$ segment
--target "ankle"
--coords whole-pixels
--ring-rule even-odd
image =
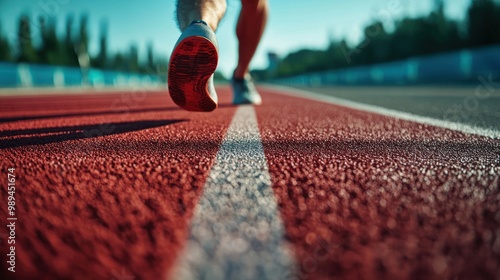
[[[233,73],[233,79],[240,80],[244,79],[250,76],[250,74],[248,70],[241,71],[241,70],[236,69]]]
[[[218,26],[219,19],[215,15],[207,13],[203,14],[199,13],[195,11],[195,12],[192,13],[187,16],[189,17],[185,17],[180,26],[181,31],[183,31],[190,25],[194,23],[200,23],[204,24],[209,27],[215,32]]]

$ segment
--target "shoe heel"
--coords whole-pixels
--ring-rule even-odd
[[[217,107],[217,96],[212,84],[212,79],[218,63],[218,52],[214,35],[208,27],[202,24],[191,25],[184,31],[175,48],[170,61],[168,75],[169,92],[174,102],[179,106],[187,110],[194,111],[214,111]],[[213,36],[214,40],[209,39]]]

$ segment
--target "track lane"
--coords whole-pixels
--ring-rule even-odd
[[[0,125],[1,167],[2,175],[10,167],[16,167],[18,208],[17,249],[17,279],[119,279],[123,276],[133,276],[137,279],[164,279],[187,238],[187,227],[195,205],[235,109],[226,105],[230,102],[229,91],[221,90],[222,108],[212,114],[196,114],[177,109],[165,92],[149,92],[139,98],[132,93],[90,95],[8,98],[1,98],[2,107],[11,109],[2,112],[3,121]],[[4,218],[6,209],[2,207],[0,212]],[[6,271],[6,264],[2,262],[2,273]]]
[[[264,148],[274,189],[285,225],[288,241],[293,242],[300,273],[287,275],[288,279],[454,279],[493,279],[500,277],[500,178],[500,141],[422,124],[405,121],[357,110],[279,94],[280,90],[265,88],[265,104],[256,109]]]
[[[176,267],[170,279],[230,279],[249,280],[256,279],[265,280],[281,279],[283,274],[294,270],[295,262],[288,245],[283,239],[284,230],[271,186],[271,182],[263,149],[254,109],[251,105],[239,106],[234,116],[203,189],[203,194],[198,203],[190,227],[190,238],[178,260]]]
[[[286,242],[292,242],[300,272],[288,271],[282,275],[284,279],[369,279],[380,278],[403,279],[479,279],[498,278],[500,246],[499,141],[309,100],[282,96],[277,89],[263,88],[264,105],[256,108],[261,137],[274,191],[286,230]],[[212,114],[195,114],[177,109],[165,93],[88,95],[31,97],[20,99],[0,98],[0,138],[2,173],[11,165],[17,165],[19,210],[20,226],[18,230],[18,265],[24,269],[18,276],[35,276],[39,279],[117,279],[128,276],[146,279],[163,279],[169,272],[188,238],[188,225],[216,155],[236,108],[229,106],[230,94],[227,88],[219,88],[222,107]]]

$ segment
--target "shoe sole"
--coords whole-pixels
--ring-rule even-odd
[[[170,96],[177,105],[187,110],[192,111],[210,112],[217,108],[217,102],[210,93],[209,82],[217,67],[218,61],[218,52],[216,47],[211,41],[204,37],[200,36],[190,36],[181,41],[176,47],[172,54],[169,66],[168,79],[168,84]]]

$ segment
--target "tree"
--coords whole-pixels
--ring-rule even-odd
[[[25,14],[20,17],[19,21],[18,30],[18,41],[19,55],[17,58],[17,62],[23,62],[32,63],[37,62],[37,58],[36,51],[33,45],[32,40],[31,30],[29,16]]]
[[[82,14],[80,18],[79,33],[78,43],[82,45],[82,46],[86,51],[88,48],[89,39],[88,26],[88,15],[84,14]]]
[[[2,31],[1,24],[0,27],[0,61],[11,61],[12,57],[11,56],[11,50],[10,45],[7,38],[4,37]]]
[[[130,46],[130,49],[128,55],[128,66],[126,70],[130,72],[139,72],[138,54],[138,50],[137,46],[133,44],[133,45]]]
[[[444,4],[442,0],[435,0],[435,10],[430,14],[428,19],[432,26],[433,26],[432,30],[434,45],[435,47],[433,51],[436,52],[451,51],[463,47],[463,41],[460,37],[458,23],[447,18],[444,12]]]
[[[89,36],[87,27],[88,21],[88,16],[84,14],[80,17],[79,35],[78,39],[75,45],[75,51],[77,55],[78,60],[78,64],[82,69],[84,68],[86,69],[91,67],[91,63],[88,51]]]
[[[114,56],[111,64],[111,68],[114,70],[119,71],[124,69],[125,67],[125,60],[123,55],[119,52],[117,52]]]
[[[74,19],[72,15],[68,15],[66,18],[65,29],[66,33],[64,42],[64,46],[61,48],[62,52],[62,56],[64,57],[63,62],[64,60],[63,65],[75,67],[79,65],[78,63],[78,59],[77,55],[75,51],[75,44],[73,36],[73,27]]]
[[[154,71],[155,69],[154,57],[153,44],[150,42],[147,47],[147,69],[150,71]]]
[[[286,56],[279,64],[275,77],[283,77],[327,69],[335,69],[379,63],[442,52],[451,51],[466,47],[474,47],[500,43],[500,5],[498,1],[492,0],[477,0],[471,1],[471,5],[467,12],[468,18],[466,25],[468,37],[463,36],[460,31],[461,23],[450,19],[445,16],[444,0],[434,0],[434,8],[427,16],[401,18],[394,23],[395,27],[393,32],[387,32],[381,22],[375,22],[366,26],[363,40],[353,47],[348,46],[344,40],[337,44],[332,40],[330,46],[325,50],[300,50]]]
[[[500,5],[490,0],[474,0],[468,10],[468,44],[470,47],[481,46],[500,42]]]
[[[352,65],[362,65],[382,62],[388,60],[390,53],[387,47],[390,39],[390,35],[386,31],[381,21],[376,21],[371,24],[365,27],[364,32],[364,39],[356,47],[355,51],[352,56]]]
[[[40,29],[41,45],[37,52],[39,61],[40,63],[60,65],[64,62],[64,58],[60,57],[60,43],[57,37],[56,30],[56,23],[54,19],[47,21],[42,17],[39,19]]]
[[[107,36],[108,25],[106,21],[102,21],[100,27],[100,34],[99,45],[100,47],[99,52],[97,56],[92,64],[95,67],[99,68],[104,69],[108,67],[107,46],[107,42],[108,34]]]
[[[163,82],[167,82],[167,77],[168,63],[169,59],[167,58],[159,58],[155,61],[157,61],[156,66],[158,78]]]

